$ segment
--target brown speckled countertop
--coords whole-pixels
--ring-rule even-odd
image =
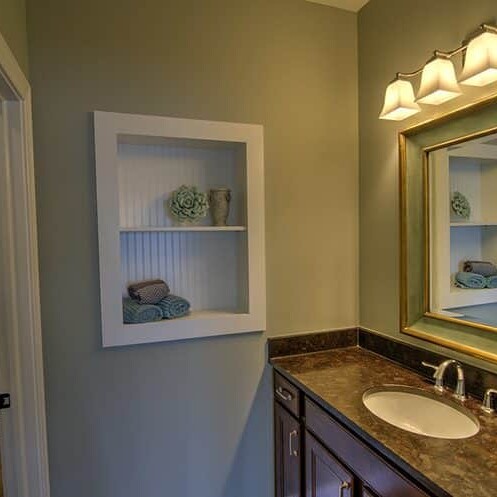
[[[497,497],[497,415],[486,415],[480,409],[480,402],[473,399],[466,400],[465,405],[479,420],[481,428],[478,434],[468,439],[448,440],[426,437],[405,431],[387,423],[374,416],[362,403],[363,392],[370,387],[392,384],[412,386],[433,392],[433,386],[420,376],[382,357],[358,347],[349,347],[327,351],[272,359],[271,363],[276,370],[288,378],[310,397],[337,418],[358,436],[371,445],[388,459],[436,494],[457,497]]]

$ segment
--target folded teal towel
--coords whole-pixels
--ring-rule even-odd
[[[493,275],[486,278],[486,286],[489,288],[497,288],[497,275]]]
[[[134,324],[158,321],[162,319],[162,310],[156,305],[142,304],[130,299],[123,299],[123,322],[126,324]]]
[[[190,303],[186,299],[170,294],[155,305],[162,311],[162,317],[165,319],[172,319],[182,317],[188,314],[190,307]]]
[[[456,285],[461,288],[468,289],[481,289],[487,287],[487,279],[483,276],[478,274],[467,272],[458,272],[455,277],[456,281]]]

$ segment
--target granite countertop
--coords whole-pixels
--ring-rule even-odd
[[[414,480],[418,480],[436,494],[457,497],[497,497],[497,415],[486,415],[480,408],[480,402],[469,398],[464,404],[479,420],[481,428],[478,434],[468,439],[450,440],[432,438],[408,432],[387,423],[374,416],[362,403],[363,392],[370,387],[392,384],[416,387],[433,392],[433,386],[422,377],[378,355],[357,347],[349,347],[327,351],[270,359],[274,368],[303,390],[306,394],[343,423],[357,435],[371,445],[402,470],[411,474]],[[442,394],[452,399],[451,393]]]

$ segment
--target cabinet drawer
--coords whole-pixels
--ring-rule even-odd
[[[274,397],[279,403],[283,405],[298,418],[300,415],[300,391],[293,385],[289,382],[281,375],[275,372],[274,375]]]
[[[377,493],[383,497],[429,497],[429,495],[407,480],[382,459],[345,429],[322,409],[307,398],[305,404],[306,425],[328,448],[362,480]]]

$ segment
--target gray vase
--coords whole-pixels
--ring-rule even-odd
[[[231,198],[231,190],[227,188],[218,188],[216,189],[211,189],[209,195],[209,202],[211,215],[214,226],[226,226],[227,221],[229,213],[230,204]]]

